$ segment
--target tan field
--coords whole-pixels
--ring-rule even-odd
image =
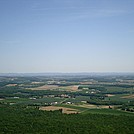
[[[29,88],[32,90],[50,90],[61,89],[71,91],[77,91],[79,86],[75,85],[71,86],[65,86],[51,85],[45,85],[40,87],[34,88]]]
[[[127,99],[128,98],[133,99],[134,97],[134,93],[133,95],[129,95],[121,97],[122,98],[126,98]]]
[[[62,113],[69,114],[75,114],[79,112],[79,111],[75,109],[62,107],[52,106],[48,106],[46,107],[41,107],[40,110],[50,111],[54,111],[57,110],[62,109]]]
[[[17,84],[16,84],[9,84],[5,86],[9,87],[12,86],[10,87],[17,86]]]
[[[77,91],[79,86],[75,85],[74,86],[70,86],[60,87],[60,88],[70,91]]]
[[[82,105],[78,105],[79,107],[90,108],[97,108],[97,106],[96,105],[88,104],[84,104]]]
[[[93,109],[100,108],[104,109],[102,108],[106,108],[106,109],[110,107],[107,105],[103,105],[99,106],[91,104],[84,104],[82,105],[77,105],[80,107],[88,108]],[[109,106],[112,108],[114,108],[114,106]]]
[[[31,88],[31,90],[53,90],[59,88],[59,86],[55,85],[46,85],[39,87],[35,88]]]
[[[107,94],[108,97],[116,96],[112,94]]]

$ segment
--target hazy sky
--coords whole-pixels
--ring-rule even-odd
[[[17,72],[21,73],[48,72],[134,72],[134,0],[0,0],[0,73],[13,73]]]

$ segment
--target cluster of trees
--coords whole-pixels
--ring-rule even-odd
[[[134,101],[131,101],[127,103],[122,105],[121,108],[123,110],[131,112],[134,112]]]
[[[113,84],[115,85],[110,85],[108,86],[115,87],[128,88],[134,88],[134,85],[130,85],[122,84]]]
[[[119,101],[102,101],[98,99],[94,99],[94,100],[87,101],[87,103],[97,105],[120,105],[125,104],[123,102]]]

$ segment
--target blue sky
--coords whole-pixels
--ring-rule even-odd
[[[29,73],[52,72],[134,72],[134,1],[132,0],[0,0],[0,73]]]

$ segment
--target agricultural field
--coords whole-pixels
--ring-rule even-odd
[[[62,113],[69,114],[75,114],[80,112],[76,109],[63,107],[53,106],[47,106],[45,107],[40,107],[40,109],[38,110],[51,111],[61,110]]]
[[[43,128],[43,132],[39,130],[42,125],[48,122],[39,118],[45,117],[50,114],[54,121],[54,123],[50,117],[50,122],[54,125],[49,124],[48,127],[56,127],[57,133],[76,133],[76,130],[73,130],[72,126],[78,127],[70,124],[73,123],[81,125],[82,119],[84,117],[84,122],[82,125],[82,130],[78,129],[79,133],[84,130],[86,134],[90,131],[87,127],[83,126],[92,122],[87,121],[87,117],[91,117],[94,124],[91,131],[94,131],[98,124],[101,124],[101,120],[104,122],[110,120],[114,123],[113,119],[117,118],[118,121],[125,121],[130,123],[126,124],[129,125],[128,129],[124,130],[125,124],[121,125],[120,122],[116,123],[122,126],[119,131],[123,131],[126,133],[131,133],[134,127],[131,120],[134,116],[134,82],[133,84],[134,76],[132,75],[115,75],[105,76],[97,75],[99,76],[81,75],[72,76],[62,75],[53,75],[51,76],[26,76],[28,77],[20,76],[0,76],[0,111],[2,116],[0,119],[4,119],[5,121],[0,129],[0,133],[21,133],[18,128],[20,127],[17,122],[13,127],[12,124],[12,119],[18,122],[20,121],[24,128],[26,127],[28,133],[32,133],[35,127],[36,131],[41,133],[49,131],[49,128]],[[102,127],[104,126],[99,125],[98,133],[103,133],[118,132],[114,129],[117,127],[113,124],[109,129]],[[60,126],[61,123],[70,125],[68,128],[62,127],[66,129],[66,132],[64,130],[60,130],[57,125],[56,125],[58,120]],[[34,126],[35,121],[34,117],[36,116],[37,121],[41,126]],[[28,124],[30,123],[34,124],[30,126],[29,130],[24,124]],[[64,123],[63,117],[71,119]],[[95,119],[96,115],[100,121],[94,121],[93,116]],[[17,114],[16,120],[11,116]],[[7,122],[6,122],[8,118],[11,119],[11,122]],[[26,119],[30,119],[32,121],[27,122]],[[25,114],[29,116],[22,118]],[[12,114],[8,114],[10,110]],[[9,123],[9,127],[5,125]],[[105,117],[102,120],[101,116]],[[109,127],[109,124],[106,125]],[[19,115],[20,112],[21,117]],[[74,120],[72,119],[77,118]],[[7,113],[7,115],[4,114]]]
[[[51,85],[43,85],[43,86],[35,88],[29,88],[32,90],[57,90],[62,91],[60,90],[67,91],[77,91],[79,86],[77,85],[69,86],[65,86]]]

